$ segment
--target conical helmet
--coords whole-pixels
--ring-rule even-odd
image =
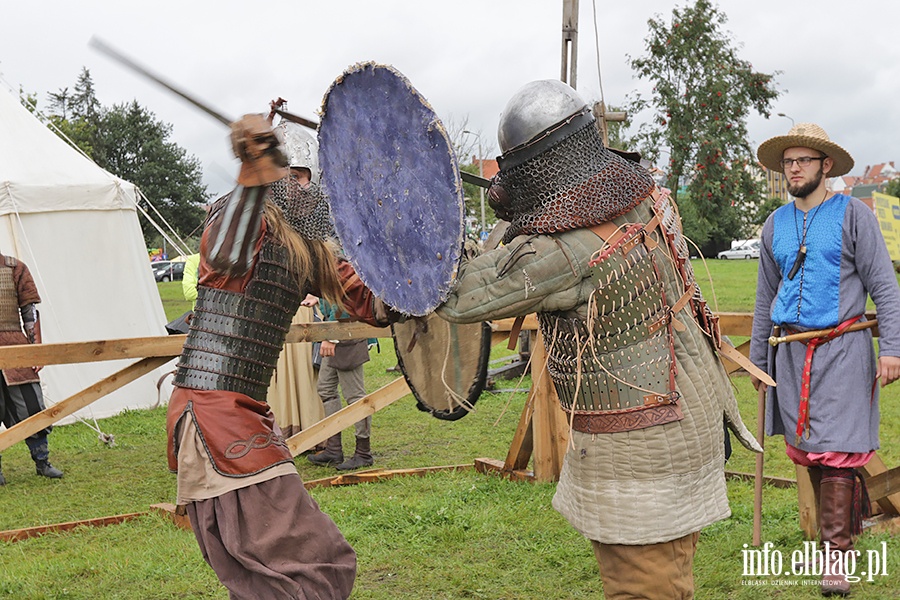
[[[277,127],[280,131],[283,138],[285,152],[289,162],[289,167],[309,169],[311,182],[318,184],[319,178],[318,143],[316,137],[301,125],[286,120],[282,120]]]

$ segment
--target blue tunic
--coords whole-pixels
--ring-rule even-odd
[[[831,328],[848,319],[864,313],[869,294],[878,308],[880,354],[900,357],[900,287],[873,211],[857,199],[838,193],[804,215],[792,202],[776,210],[763,225],[756,301],[751,346],[751,360],[774,377],[778,387],[769,389],[766,416],[767,435],[787,435],[787,442],[794,444],[801,380],[807,347],[801,341],[780,345],[774,350],[766,343],[774,325],[785,325],[798,330]],[[873,394],[875,355],[870,330],[848,333],[816,348],[812,363],[810,398],[810,437],[800,441],[799,449],[809,452],[867,452],[878,448],[878,390]],[[794,279],[787,279],[802,241],[807,246],[807,257]],[[803,239],[804,217],[807,236]]]

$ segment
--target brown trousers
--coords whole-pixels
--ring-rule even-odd
[[[693,560],[699,536],[699,531],[668,542],[646,545],[611,545],[592,541],[594,552],[600,567],[604,596],[608,600],[689,600],[694,598]]]
[[[344,600],[350,595],[356,575],[356,555],[331,519],[321,511],[306,491],[298,474],[277,477],[258,484],[232,491],[212,499],[189,503],[187,509],[194,533],[204,558],[213,569],[233,600]]]

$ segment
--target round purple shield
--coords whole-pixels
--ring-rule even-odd
[[[401,313],[417,316],[429,314],[446,299],[460,260],[464,233],[464,201],[457,160],[444,126],[429,105],[404,76],[391,67],[368,62],[352,66],[333,83],[324,97],[319,132],[319,156],[322,182],[329,199],[337,233],[344,251],[364,283],[382,300]]]

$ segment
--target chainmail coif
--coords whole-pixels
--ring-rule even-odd
[[[289,225],[302,237],[309,240],[323,240],[336,237],[333,223],[326,195],[318,184],[310,183],[306,188],[291,177],[287,177],[270,184],[268,198],[281,209]]]
[[[490,193],[490,203],[499,218],[510,221],[511,225],[503,237],[503,243],[509,243],[516,235],[559,232],[591,226],[608,221],[629,211],[649,195],[655,184],[648,172],[637,164],[625,160],[604,147],[593,120],[546,150],[523,162],[507,169],[501,168]]]

